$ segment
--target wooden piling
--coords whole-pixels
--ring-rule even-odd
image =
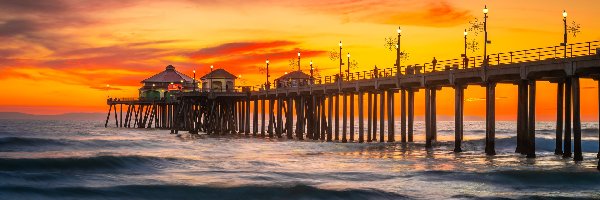
[[[354,94],[353,92],[349,94],[350,102],[349,108],[350,112],[349,115],[350,125],[350,129],[349,133],[350,133],[349,141],[352,142],[354,141],[355,130],[354,127],[354,115],[355,117],[354,108],[355,107],[354,100]]]
[[[573,147],[574,152],[573,161],[582,161],[583,159],[582,153],[581,138],[581,128],[580,105],[580,85],[578,76],[572,76],[572,86],[573,120],[573,136],[574,142]]]
[[[488,82],[486,88],[486,142],[485,151],[487,155],[495,155],[495,99],[495,89],[496,83],[492,82]]]
[[[261,133],[260,131],[261,137],[265,137],[265,107],[266,107],[265,102],[266,97],[265,96],[262,100],[261,98]]]
[[[377,126],[378,120],[377,122],[378,117],[377,117],[378,112],[377,103],[378,105],[377,100],[378,92],[374,91],[376,92],[373,92],[373,111],[372,115],[373,125],[372,123],[373,128],[372,136],[372,141],[377,141]]]
[[[276,134],[278,138],[282,138],[283,126],[283,105],[283,101],[282,97],[278,97],[277,100],[277,121],[276,119],[277,125]]]
[[[526,157],[529,158],[534,158],[536,157],[535,150],[535,105],[536,97],[535,99],[536,93],[536,84],[535,80],[530,80],[529,83],[529,111],[528,116],[529,114],[528,135],[528,142],[527,148],[528,152]]]
[[[555,155],[560,155],[563,153],[562,144],[563,122],[563,111],[564,109],[563,104],[564,96],[563,98],[564,90],[564,84],[562,81],[558,81],[557,84],[557,105],[556,112],[557,116],[556,121],[556,127],[555,148]]]
[[[387,111],[388,115],[388,142],[394,142],[395,140],[395,131],[394,126],[395,128],[394,112],[395,110],[394,101],[395,103],[394,98],[395,91],[393,90],[388,90],[387,92],[388,96],[387,107],[388,107]]]
[[[342,114],[343,112],[342,117],[343,118],[342,121],[343,121],[342,126],[342,142],[345,143],[347,142],[347,95],[345,94],[340,95],[343,97]]]
[[[414,118],[414,91],[413,89],[409,89],[408,94],[408,106],[407,111],[408,109],[408,114],[407,119],[408,117],[407,138],[408,142],[413,142],[413,138]]]
[[[572,129],[571,122],[572,98],[571,99],[572,93],[572,81],[570,78],[566,78],[565,81],[565,103],[564,107],[565,111],[565,117],[564,121],[565,125],[565,131],[563,143],[564,144],[563,151],[563,158],[567,158],[572,156],[571,135]]]
[[[364,115],[363,111],[364,109],[363,100],[363,96],[364,96],[362,91],[361,90],[358,94],[358,110],[359,128],[359,136],[358,141],[359,143],[363,143],[364,141]]]
[[[406,134],[406,91],[405,89],[401,89],[400,92],[400,107],[401,121],[400,125],[401,125],[400,129],[401,133],[401,142],[404,143],[407,141]]]
[[[327,118],[328,116],[327,127],[327,141],[330,142],[332,141],[332,132],[333,128],[332,127],[333,123],[332,119],[333,109],[333,101],[334,95],[332,94],[333,95],[329,95],[327,101],[328,101]]]
[[[339,122],[340,124],[339,117],[339,107],[340,107],[339,103],[339,99],[341,95],[342,94],[335,94],[335,103],[334,107],[335,111],[334,110],[335,116],[335,141],[339,141]]]
[[[258,132],[258,102],[258,98],[255,98],[253,104],[254,104],[253,109],[253,136],[257,136]]]
[[[288,97],[287,106],[287,114],[286,120],[287,128],[287,138],[289,139],[293,139],[293,99],[292,97]]]
[[[367,92],[367,142],[371,142],[372,141],[371,137],[372,129],[372,115],[373,117],[372,110],[372,96],[371,92]]]
[[[437,141],[437,106],[436,108],[437,100],[437,88],[432,88],[430,91],[430,125],[430,130],[431,140],[433,141]]]
[[[430,97],[431,93],[431,89],[427,88],[425,90],[425,128],[426,144],[426,148],[431,148],[432,146],[431,126],[431,99]]]
[[[385,122],[385,106],[385,91],[381,91],[380,94],[380,122],[380,131],[379,142],[384,142]]]
[[[463,98],[464,98],[462,94],[464,91],[463,86],[459,84],[456,84],[455,87],[455,139],[455,143],[454,152],[458,153],[463,151],[462,150],[461,145],[462,141],[463,125],[463,112],[464,114],[463,105]]]

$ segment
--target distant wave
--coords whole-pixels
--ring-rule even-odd
[[[371,189],[328,190],[306,185],[276,186],[248,186],[226,187],[202,186],[174,185],[123,185],[125,186],[103,187],[60,187],[56,188],[19,186],[0,186],[0,196],[11,198],[22,198],[27,196],[39,198],[54,199],[74,198],[99,199],[115,198],[122,199],[222,199],[226,200],[233,199],[339,199],[408,199],[409,197],[403,195]]]
[[[0,137],[0,152],[13,152],[18,151],[31,152],[35,152],[70,149],[93,148],[112,148],[125,147],[129,148],[134,147],[152,147],[157,145],[148,141],[124,140],[76,140],[56,138],[57,139],[28,137]]]
[[[529,170],[497,170],[499,171],[479,172],[443,171],[428,171],[418,172],[418,174],[426,176],[430,180],[443,180],[454,181],[458,180],[481,183],[490,183],[505,186],[503,187],[526,188],[532,188],[532,186],[542,187],[546,186],[557,187],[564,189],[573,188],[577,188],[581,189],[583,187],[592,188],[596,188],[600,187],[600,174],[596,171],[567,171],[547,170],[543,171]]]
[[[179,159],[141,156],[96,156],[94,157],[79,157],[57,158],[0,158],[0,170],[5,171],[42,171],[65,170],[111,170],[135,168],[136,169],[143,167],[150,168],[144,170],[151,170],[151,168],[159,168],[163,165],[179,161]]]

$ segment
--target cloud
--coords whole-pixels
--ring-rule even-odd
[[[236,42],[221,44],[213,47],[203,48],[190,54],[189,57],[196,59],[201,59],[221,56],[226,55],[242,54],[251,52],[260,51],[270,51],[275,48],[289,46],[298,44],[297,42],[287,41],[264,41],[260,42]]]

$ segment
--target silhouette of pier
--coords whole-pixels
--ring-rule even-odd
[[[397,130],[400,135],[400,142],[414,142],[414,92],[425,90],[425,125],[426,147],[430,149],[437,138],[437,123],[436,92],[444,87],[455,88],[455,152],[462,152],[463,128],[464,90],[470,86],[486,86],[486,125],[485,154],[495,155],[495,117],[496,85],[501,84],[518,85],[517,128],[517,146],[515,151],[531,158],[535,158],[536,82],[543,81],[557,84],[556,154],[571,157],[576,161],[582,161],[580,99],[590,95],[580,92],[580,79],[584,78],[598,81],[600,77],[600,40],[580,43],[492,54],[485,60],[483,56],[439,61],[403,66],[398,64],[396,68],[340,74],[324,77],[304,86],[250,89],[246,87],[244,91],[219,92],[203,90],[183,93],[170,100],[149,101],[120,99],[107,101],[110,107],[106,121],[107,125],[113,108],[117,127],[131,127],[131,120],[134,127],[142,128],[151,127],[170,129],[173,134],[183,130],[192,133],[204,132],[208,134],[240,134],[274,138],[285,138],[289,139],[352,142],[395,142]],[[394,124],[397,108],[400,113],[400,128]],[[358,130],[354,129],[354,117],[358,117]],[[122,105],[127,107],[124,121],[122,115]],[[395,99],[394,93],[400,93],[400,100]],[[116,111],[119,104],[121,109],[119,118]]]

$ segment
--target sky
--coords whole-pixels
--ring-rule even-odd
[[[329,59],[329,52],[338,48],[339,41],[343,41],[344,53],[350,52],[357,64],[357,71],[370,70],[376,65],[380,68],[392,67],[395,61],[395,53],[385,48],[385,38],[395,36],[398,26],[402,27],[402,50],[410,54],[406,63],[426,63],[435,57],[439,60],[458,58],[463,51],[463,31],[475,19],[482,20],[484,4],[489,8],[488,29],[491,42],[487,52],[492,53],[558,45],[562,40],[562,11],[567,10],[569,19],[581,25],[581,32],[575,37],[570,36],[570,42],[600,41],[600,23],[593,20],[599,18],[600,1],[590,0],[569,1],[565,0],[463,0],[459,1],[441,0],[333,0],[329,1],[317,0],[289,1],[285,0],[179,0],[169,1],[131,0],[91,0],[87,1],[69,0],[1,0],[0,8],[0,84],[4,86],[4,94],[0,101],[0,111],[21,112],[37,114],[55,114],[71,112],[103,112],[107,111],[106,97],[136,97],[142,80],[161,71],[169,64],[174,65],[178,70],[191,76],[193,68],[201,75],[209,71],[210,65],[227,70],[236,75],[243,75],[237,84],[250,85],[262,84],[265,75],[259,70],[269,58],[272,77],[277,77],[292,69],[290,60],[296,58],[298,50],[302,53],[302,67],[306,70],[311,59],[321,75],[331,75],[337,72],[337,62]],[[497,120],[513,120],[516,115],[516,85],[499,84],[497,88]],[[545,82],[538,82],[537,116],[541,120],[555,120],[556,85]],[[598,83],[592,80],[582,80],[582,119],[589,121],[598,119]],[[465,116],[484,116],[485,88],[470,85],[465,94]],[[452,88],[443,88],[438,95],[438,114],[452,116],[454,93]],[[416,115],[423,115],[423,92],[416,94]],[[471,33],[468,40],[483,41],[482,34]],[[478,50],[468,54],[483,55],[481,44]]]

